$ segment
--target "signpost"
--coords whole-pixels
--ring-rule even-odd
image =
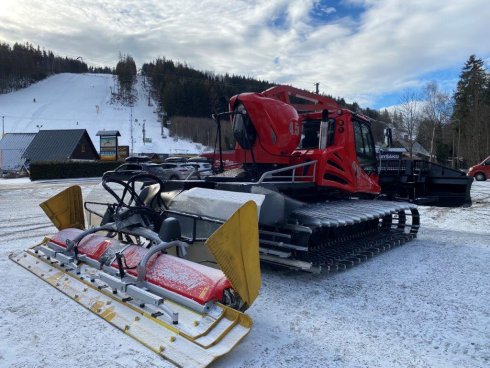
[[[121,160],[125,159],[125,158],[129,157],[129,146],[118,146],[117,155],[118,153],[118,159]]]
[[[118,137],[121,136],[118,130],[114,131],[99,131],[96,135],[100,137],[100,159],[103,161],[116,161],[120,158],[119,154]]]

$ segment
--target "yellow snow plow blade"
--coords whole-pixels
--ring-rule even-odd
[[[165,299],[164,305],[179,314],[178,324],[174,324],[159,313],[156,306],[146,305],[119,290],[114,294],[110,287],[94,278],[98,271],[84,264],[76,271],[81,273],[66,272],[70,267],[44,255],[37,246],[18,254],[11,254],[10,259],[34,274],[86,308],[177,366],[186,367],[206,367],[216,359],[227,353],[247,335],[252,327],[252,320],[247,315],[218,303],[214,303],[206,313],[200,313],[169,299]]]
[[[73,228],[84,229],[85,227],[84,223],[83,204],[82,194],[80,186],[75,185],[66,189],[44,202],[40,204],[40,206],[58,230],[69,228]]]
[[[258,295],[261,284],[261,278],[259,254],[259,243],[257,209],[255,202],[249,201],[243,205],[215,232],[208,239],[205,244],[215,258],[220,268],[230,281],[233,286],[247,306],[251,305]]]

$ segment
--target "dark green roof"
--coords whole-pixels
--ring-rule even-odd
[[[40,130],[36,135],[24,153],[23,157],[32,161],[62,161],[70,159],[77,146],[84,134],[88,134],[85,129],[75,129],[71,130]]]

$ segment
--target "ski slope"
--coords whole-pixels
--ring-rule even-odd
[[[4,115],[4,125],[5,133],[29,133],[36,132],[40,129],[78,129],[82,128],[87,130],[97,150],[99,150],[99,139],[96,135],[99,130],[118,130],[121,134],[118,145],[127,145],[131,148],[131,129],[133,134],[133,153],[197,154],[203,151],[205,147],[187,140],[169,137],[168,129],[164,128],[164,133],[162,138],[161,124],[158,120],[156,112],[157,106],[155,102],[148,97],[148,85],[144,83],[143,77],[138,77],[136,86],[137,102],[133,108],[125,106],[112,99],[112,92],[117,89],[117,83],[113,75],[101,74],[79,74],[63,73],[48,78],[19,91],[0,95],[0,117]],[[152,143],[143,143],[143,125],[145,125],[146,137],[151,138]]]

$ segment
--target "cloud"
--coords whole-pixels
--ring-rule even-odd
[[[3,0],[0,4],[0,39],[9,42],[31,42],[52,50],[61,55],[82,56],[89,63],[115,66],[120,52],[131,54],[139,65],[161,56],[190,64],[197,69],[256,77],[279,83],[287,83],[311,90],[314,82],[320,82],[320,89],[324,92],[366,105],[375,102],[380,96],[423,85],[435,73],[442,70],[460,70],[469,55],[474,53],[486,60],[490,59],[490,46],[488,42],[490,11],[486,0],[451,2],[440,0],[427,1],[357,0],[328,1],[324,0],[270,0],[266,2],[255,0],[237,0],[230,2],[215,0],[189,1],[127,0],[66,0],[62,2],[51,0]]]
[[[327,14],[335,13],[336,11],[337,10],[333,7],[324,7],[326,6],[318,8],[324,13]]]

